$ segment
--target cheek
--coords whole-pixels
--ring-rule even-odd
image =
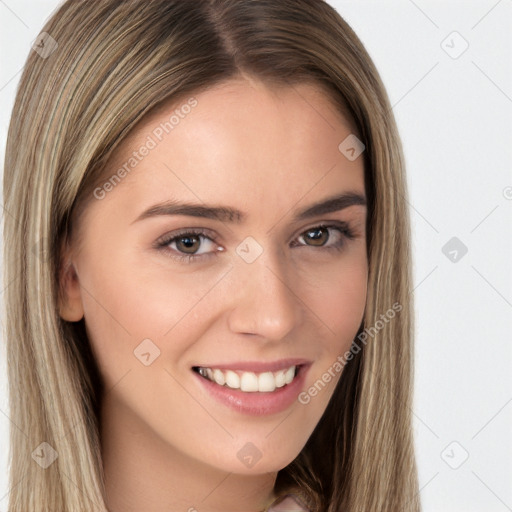
[[[319,285],[315,287],[311,287],[308,292],[308,305],[318,317],[318,333],[324,325],[329,328],[322,331],[327,334],[319,338],[321,342],[316,363],[307,378],[304,391],[298,396],[298,401],[304,409],[309,411],[316,422],[324,412],[344,370],[343,356],[350,348],[363,319],[367,295],[367,266],[364,258],[351,265],[340,265],[337,270],[329,272],[330,280],[324,276],[323,280],[318,279]],[[315,427],[316,423],[312,422],[311,428]]]
[[[208,323],[208,315],[202,314],[209,301],[204,299],[219,277],[202,273],[182,274],[164,268],[158,271],[146,271],[149,265],[127,258],[110,259],[108,265],[99,263],[92,268],[84,269],[84,287],[89,291],[83,293],[84,314],[88,335],[99,365],[107,380],[114,382],[129,369],[136,369],[141,365],[134,352],[144,340],[150,339],[162,356],[171,351],[176,355],[185,351],[192,340],[198,337]],[[165,357],[155,358],[155,365],[160,367]]]
[[[366,304],[367,292],[367,266],[365,258],[351,262],[345,262],[334,268],[324,269],[322,275],[317,275],[316,286],[310,286],[304,291],[307,303],[310,308],[327,327],[337,340],[342,340],[343,346],[350,344],[361,324]],[[334,349],[339,349],[339,342]]]

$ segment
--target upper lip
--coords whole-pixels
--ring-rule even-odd
[[[217,363],[196,365],[193,367],[199,367],[226,370],[238,370],[250,372],[267,372],[265,371],[273,372],[289,368],[292,366],[306,365],[311,363],[310,360],[294,358],[290,358],[270,362],[252,361],[244,361],[229,363]]]

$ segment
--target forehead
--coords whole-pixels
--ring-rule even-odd
[[[364,191],[364,177],[362,157],[354,161],[347,160],[337,147],[352,131],[351,121],[342,115],[322,88],[308,83],[273,88],[255,80],[239,79],[219,84],[190,97],[164,103],[143,119],[115,151],[107,166],[107,179],[124,167],[123,177],[109,194],[109,200],[122,195],[133,208],[175,197],[185,200],[244,205],[261,209],[262,204],[280,206],[295,204],[308,193],[312,199],[350,189]]]

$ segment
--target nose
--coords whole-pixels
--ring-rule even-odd
[[[233,307],[229,315],[229,327],[233,333],[252,334],[257,335],[268,340],[281,340],[294,329],[300,326],[303,318],[303,312],[302,303],[298,296],[296,291],[291,288],[291,270],[275,258],[267,256],[269,251],[265,251],[257,260],[249,264],[243,261],[238,261],[234,275]]]

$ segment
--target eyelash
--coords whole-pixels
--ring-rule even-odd
[[[192,263],[202,259],[217,255],[216,251],[198,255],[192,254],[182,254],[175,250],[166,246],[188,236],[198,236],[206,238],[214,243],[217,242],[209,230],[201,229],[188,229],[166,235],[155,243],[156,249],[164,251],[170,257],[184,263]],[[311,227],[300,233],[299,238],[307,233],[321,228],[326,229],[333,229],[338,231],[342,237],[335,245],[327,246],[318,246],[303,244],[298,245],[301,247],[317,248],[321,250],[334,250],[339,251],[345,248],[347,239],[352,240],[356,238],[355,234],[348,223],[344,222],[334,224],[322,223],[316,226]]]

